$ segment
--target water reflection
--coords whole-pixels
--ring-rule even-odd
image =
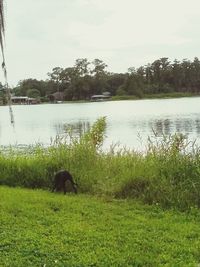
[[[60,124],[62,123],[56,124],[54,126],[56,130],[57,135],[61,136],[67,134],[69,134],[73,136],[79,137],[79,138],[89,130],[91,126],[91,123],[88,121],[80,121],[72,123],[68,123]]]
[[[38,142],[46,145],[50,144],[52,139],[55,139],[56,135],[64,135],[69,132],[79,137],[83,135],[99,117],[106,116],[107,126],[106,133],[107,137],[104,145],[107,149],[113,143],[121,143],[121,145],[136,149],[142,149],[145,145],[148,136],[152,137],[156,133],[159,137],[176,133],[181,133],[188,136],[190,140],[198,139],[200,135],[200,97],[195,98],[151,100],[101,102],[64,104],[54,105],[39,105],[31,106],[27,105],[13,106],[15,118],[15,129],[13,130],[10,124],[9,113],[7,107],[0,107],[0,145],[5,146],[11,144],[18,144],[27,145],[34,144]]]
[[[128,125],[132,127],[129,128],[125,125],[116,125],[116,123],[108,122],[107,133],[108,140],[106,142],[105,148],[109,147],[111,143],[117,144],[118,142],[122,146],[126,146],[131,147],[137,143],[143,146],[145,145],[145,141],[150,137],[155,136],[159,138],[164,136],[168,136],[177,133],[181,133],[188,137],[195,137],[192,139],[197,139],[200,134],[200,120],[195,118],[191,119],[187,118],[183,118],[164,118],[148,119],[150,120],[145,119],[129,121]],[[56,124],[54,125],[57,135],[62,136],[69,133],[74,136],[80,137],[89,130],[92,124],[88,121],[79,121],[74,123]]]
[[[167,118],[169,119],[165,119],[151,120],[149,123],[149,128],[151,128],[156,134],[158,136],[168,135],[176,133],[181,133],[186,134],[184,135],[195,134],[198,138],[198,136],[200,133],[200,121],[199,119],[183,118],[171,119]]]
[[[200,132],[200,120],[198,119],[195,120],[196,130],[196,132],[199,136]]]

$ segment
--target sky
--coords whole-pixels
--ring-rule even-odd
[[[16,0],[5,0],[6,5],[5,9],[6,27],[6,58],[8,73],[8,78],[10,86],[16,86],[19,81],[27,78],[48,79],[47,73],[51,71],[54,67],[70,67],[74,65],[76,59],[81,58],[87,58],[90,62],[96,58],[103,60],[108,66],[108,70],[112,72],[126,72],[129,67],[137,67],[151,63],[155,60],[163,57],[167,57],[172,61],[175,59],[181,60],[185,58],[192,60],[195,56],[199,57],[200,49],[200,0],[194,0],[122,0]],[[1,73],[0,80],[3,84],[3,76]]]

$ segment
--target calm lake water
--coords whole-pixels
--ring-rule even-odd
[[[77,133],[87,128],[97,119],[102,116],[107,116],[107,129],[106,133],[107,137],[105,141],[104,147],[107,148],[113,143],[119,143],[124,146],[142,151],[147,143],[147,136],[153,136],[153,130],[160,136],[163,134],[168,135],[172,134],[176,132],[186,134],[190,140],[196,139],[199,143],[200,131],[200,97],[195,97],[191,98],[166,99],[127,101],[100,102],[82,103],[53,104],[33,105],[19,105],[13,106],[15,121],[15,125],[14,129],[10,124],[9,113],[8,107],[0,106],[0,146],[15,145],[24,145],[33,144],[39,142],[47,145],[51,143],[51,138],[55,138],[59,134],[63,134],[66,128],[65,125],[72,125]]]

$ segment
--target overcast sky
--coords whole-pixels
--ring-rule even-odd
[[[108,64],[110,72],[126,72],[129,67],[139,67],[155,60],[161,57],[167,57],[171,60],[177,59],[181,60],[187,58],[192,60],[195,56],[199,57],[200,45],[200,0],[194,0],[77,0],[6,0],[6,53],[9,82],[11,86],[16,85],[19,80],[27,78],[47,79],[47,73],[57,66],[64,67],[73,66],[76,58],[87,58],[90,60],[97,58],[101,59]],[[0,77],[3,82],[2,73]]]

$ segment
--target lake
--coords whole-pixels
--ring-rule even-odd
[[[182,133],[188,136],[189,140],[199,139],[200,135],[200,97],[192,97],[190,98],[168,99],[138,100],[82,103],[45,104],[39,105],[17,105],[13,106],[13,110],[15,119],[15,125],[13,128],[10,123],[9,110],[7,106],[0,106],[0,146],[15,145],[27,145],[37,143],[42,143],[46,145],[50,145],[51,139],[56,137],[56,135],[63,134],[68,125],[72,126],[77,134],[86,129],[100,117],[107,116],[107,123],[106,138],[104,146],[106,149],[112,144],[119,143],[124,146],[142,151],[147,143],[148,136],[153,136],[155,131],[158,136],[169,135],[177,132]]]

